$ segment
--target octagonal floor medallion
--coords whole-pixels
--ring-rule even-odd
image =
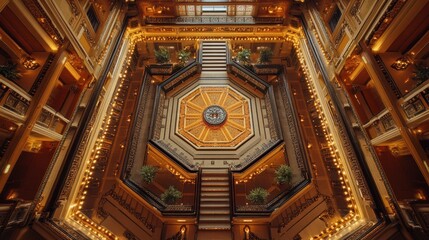
[[[250,110],[250,102],[248,98],[228,86],[200,86],[180,99],[177,123],[177,134],[192,144],[197,147],[236,147],[253,135],[253,131]]]

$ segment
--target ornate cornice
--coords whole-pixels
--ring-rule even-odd
[[[281,24],[284,22],[284,18],[280,17],[263,17],[241,16],[182,16],[178,17],[169,18],[163,17],[146,17],[146,24],[241,24]]]
[[[374,45],[375,43],[383,34],[391,24],[398,14],[402,8],[407,2],[407,0],[393,0],[391,2],[382,16],[367,39],[366,42],[367,45],[370,46]]]
[[[47,33],[53,40],[57,45],[62,45],[64,42],[64,40],[59,32],[55,26],[52,22],[50,17],[47,14],[44,9],[39,3],[38,1],[34,0],[22,0],[22,1],[36,20],[40,20],[38,22]]]

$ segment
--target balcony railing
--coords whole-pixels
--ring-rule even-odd
[[[398,101],[400,105],[404,114],[409,121],[415,121],[429,114],[429,81],[426,81]]]
[[[283,24],[284,19],[280,17],[263,17],[241,16],[181,16],[177,17],[146,17],[146,24],[179,24],[177,25],[184,24]]]
[[[23,121],[27,113],[30,103],[32,99],[32,96],[24,91],[17,85],[3,78],[3,76],[0,76],[0,106],[10,111],[19,116],[19,118]],[[41,127],[55,132],[61,134],[63,133],[65,128],[70,121],[70,120],[64,117],[61,113],[57,112],[49,106],[44,106],[40,115],[36,123]]]
[[[370,138],[370,139],[374,139],[383,135],[395,129],[396,127],[395,123],[391,115],[387,109],[384,110],[377,115],[372,118],[369,122],[364,125],[363,126],[367,133]]]

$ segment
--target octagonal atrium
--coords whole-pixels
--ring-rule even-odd
[[[179,0],[175,1],[108,0],[17,0],[0,3],[0,117],[1,217],[0,239],[166,239],[170,240],[253,239],[426,239],[429,234],[428,215],[429,98],[428,65],[429,47],[428,20],[429,2],[425,0],[374,1],[346,0],[332,1]]]

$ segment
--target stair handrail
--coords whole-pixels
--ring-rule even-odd
[[[202,47],[203,41],[199,40],[198,39],[197,49],[196,54],[197,52],[197,61],[201,66],[202,62]]]
[[[201,199],[201,189],[202,183],[201,185],[202,177],[202,168],[199,168],[198,172],[196,188],[197,189],[196,191],[195,204],[196,216],[197,224],[199,224],[200,211]]]
[[[229,168],[228,170],[229,184],[229,189],[230,199],[229,197],[230,205],[230,221],[231,223],[231,218],[233,214],[234,216],[235,210],[234,212],[235,208],[235,188],[232,172]]]
[[[232,41],[228,40],[226,42],[226,65],[228,66],[231,60],[231,42]],[[227,67],[227,71],[229,72],[229,70]]]
[[[253,86],[262,92],[266,92],[271,85],[259,77],[259,76],[252,72],[248,69],[244,67],[240,64],[233,60],[232,60],[227,64],[228,72],[237,74],[244,78],[244,82],[245,81]],[[234,70],[234,68],[238,69],[239,71]]]
[[[194,69],[193,70],[191,69],[195,66],[198,66],[199,63],[195,60],[197,59],[192,59],[194,60],[191,60],[182,68],[178,71],[174,73],[165,80],[160,84],[159,85],[163,90],[168,91],[171,87],[165,89],[165,86],[169,84],[171,82],[175,80],[188,71],[191,70],[193,72],[188,73],[188,75],[184,77],[180,83],[184,80],[193,75],[193,74],[198,72],[198,68]],[[173,86],[174,87],[178,84],[174,84]]]

